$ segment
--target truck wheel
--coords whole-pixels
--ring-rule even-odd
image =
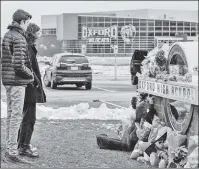
[[[44,84],[46,87],[50,87],[51,83],[48,81],[46,73],[45,72],[43,79]]]
[[[52,89],[56,89],[57,88],[57,84],[54,82],[52,78],[51,79],[51,87]]]
[[[92,87],[92,82],[90,82],[85,85],[86,89],[86,90],[90,90]]]

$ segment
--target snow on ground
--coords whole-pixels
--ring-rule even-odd
[[[63,107],[56,109],[54,109],[50,107],[46,107],[42,105],[37,105],[37,119],[46,119],[50,120],[55,119],[60,119],[64,120],[71,119],[75,120],[78,119],[107,120],[124,120],[129,118],[130,116],[135,114],[134,110],[130,107],[124,110],[125,109],[111,109],[107,108],[106,104],[100,104],[102,105],[98,108],[94,108],[90,107],[88,103],[82,103],[68,107]],[[1,99],[1,118],[5,118],[6,117],[7,109],[6,102],[3,102]]]

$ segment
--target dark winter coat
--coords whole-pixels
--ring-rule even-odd
[[[28,51],[26,39],[25,34],[23,30],[18,23],[13,21],[11,25],[8,26],[9,31],[5,34],[2,43],[2,81],[3,85],[20,86],[26,85],[32,82],[33,82],[33,75],[31,69],[30,61],[28,57]]]
[[[29,84],[26,88],[25,97],[25,102],[33,102],[42,103],[46,102],[46,96],[43,87],[41,77],[40,71],[38,63],[36,56],[37,55],[37,51],[34,44],[32,42],[30,37],[28,35],[27,40],[28,44],[28,48],[29,58],[30,58],[35,80],[34,80],[33,84]]]
[[[141,119],[146,115],[147,111],[147,110],[149,107],[149,106],[148,102],[144,100],[145,101],[140,102],[136,109],[136,118],[135,122],[136,122],[140,123]]]
[[[151,124],[152,124],[153,119],[155,115],[157,116],[158,115],[156,110],[154,106],[154,104],[149,104],[149,112],[144,115],[143,118],[144,120]]]
[[[141,73],[141,62],[145,59],[144,55],[145,56],[147,55],[147,51],[139,50],[135,50],[135,51],[132,57],[131,64],[131,69],[130,67],[131,71],[130,69],[131,73],[132,83],[133,85],[137,85],[138,83],[138,77],[136,75],[137,71],[139,73]]]

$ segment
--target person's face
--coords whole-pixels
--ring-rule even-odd
[[[22,20],[20,24],[20,25],[24,31],[26,31],[28,26],[30,22],[30,19],[26,20]]]
[[[38,40],[41,36],[41,30],[40,30],[36,32],[35,35]]]

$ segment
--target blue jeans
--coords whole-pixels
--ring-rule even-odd
[[[18,129],[19,129],[22,118],[22,114],[23,110],[25,93],[25,87],[23,86],[10,86],[6,85],[5,88],[6,88],[7,102],[7,110],[6,129],[6,145],[7,151],[9,154],[10,155],[18,155],[18,142],[17,144]]]

